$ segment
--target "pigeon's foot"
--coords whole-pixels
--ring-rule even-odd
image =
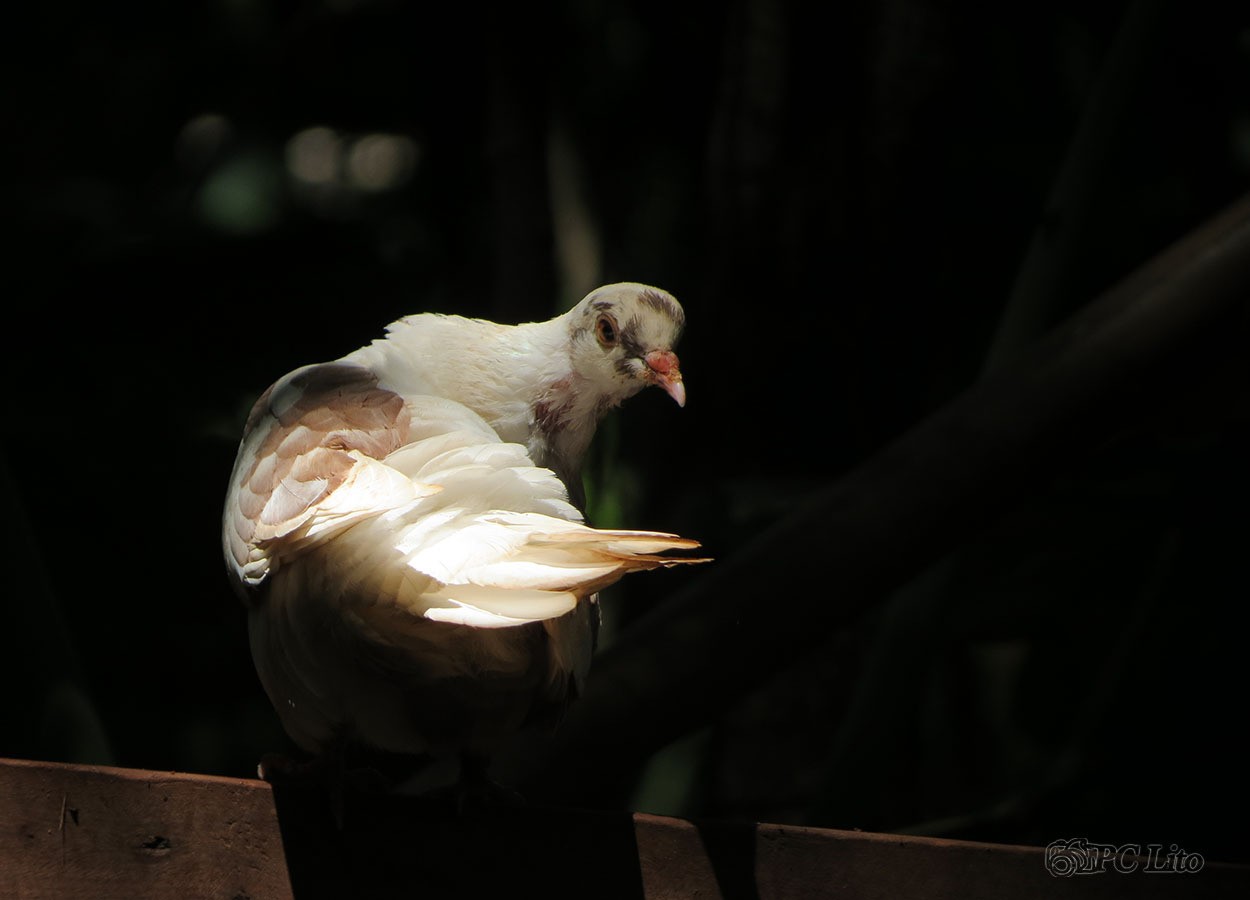
[[[461,778],[451,789],[457,815],[462,818],[469,818],[500,809],[511,809],[524,806],[526,801],[519,792],[495,781],[488,776],[486,758],[464,753],[461,757]]]
[[[394,791],[395,783],[377,768],[367,765],[348,767],[343,745],[331,745],[324,754],[302,761],[293,759],[285,754],[271,753],[263,756],[258,766],[258,776],[278,790],[316,791],[325,793],[333,818],[341,831],[344,825],[349,794],[385,794]]]
[[[520,792],[494,781],[487,779],[482,781],[462,782],[455,786],[456,810],[458,815],[463,818],[469,818],[500,809],[516,809],[526,805],[525,799]]]
[[[324,758],[318,757],[302,761],[281,753],[266,753],[257,765],[257,774],[260,779],[271,784],[296,787],[305,787],[325,781],[327,767]]]

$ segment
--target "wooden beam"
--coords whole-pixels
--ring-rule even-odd
[[[1023,847],[751,823],[698,823],[637,813],[590,812],[523,805],[470,816],[454,816],[443,803],[417,798],[362,793],[348,795],[341,829],[320,790],[277,790],[260,781],[183,774],[0,759],[0,898],[19,900],[50,898],[220,898],[224,900],[421,897],[720,898],[988,898],[1140,898],[1144,900],[1239,898],[1250,896],[1250,868],[1205,861],[1197,873],[1148,873],[1140,862],[1132,872],[1102,871],[1059,879],[1047,873],[1042,848]]]
[[[287,898],[292,897],[282,840],[269,787],[261,782],[174,773],[0,759],[0,898],[83,898],[142,897]]]

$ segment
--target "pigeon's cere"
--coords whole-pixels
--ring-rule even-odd
[[[655,350],[647,353],[643,358],[650,372],[651,381],[663,388],[683,408],[687,399],[677,357],[671,350]]]
[[[295,743],[317,755],[351,742],[404,754],[453,752],[480,762],[523,724],[553,720],[580,689],[588,670],[597,618],[596,593],[628,573],[701,560],[665,554],[698,547],[695,541],[660,532],[595,530],[581,520],[580,463],[604,413],[648,385],[659,386],[682,406],[687,396],[674,348],[685,316],[670,294],[641,284],[616,284],[597,289],[567,313],[548,321],[511,326],[453,316],[418,314],[391,324],[387,336],[336,361],[304,367],[283,377],[263,394],[248,419],[228,489],[223,518],[223,543],[230,577],[248,606],[251,649],[265,690]]]

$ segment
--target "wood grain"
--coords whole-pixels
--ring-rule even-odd
[[[269,900],[273,898],[410,898],[534,896],[581,898],[900,898],[1013,900],[1017,898],[1239,898],[1250,896],[1250,868],[1208,862],[1194,874],[1100,873],[1059,879],[1047,874],[1040,848],[748,823],[700,823],[650,815],[519,806],[460,816],[444,800],[361,793],[347,795],[341,828],[321,790],[273,789],[262,781],[0,759],[0,898],[221,898],[225,900]]]

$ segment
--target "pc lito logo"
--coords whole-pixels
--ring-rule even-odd
[[[1201,854],[1186,851],[1173,844],[1165,851],[1163,844],[1146,844],[1144,856],[1142,846],[1138,844],[1111,845],[1093,843],[1081,838],[1055,840],[1045,847],[1044,866],[1053,877],[1065,877],[1114,871],[1123,874],[1139,871],[1146,873],[1195,873],[1200,871],[1206,862]]]

